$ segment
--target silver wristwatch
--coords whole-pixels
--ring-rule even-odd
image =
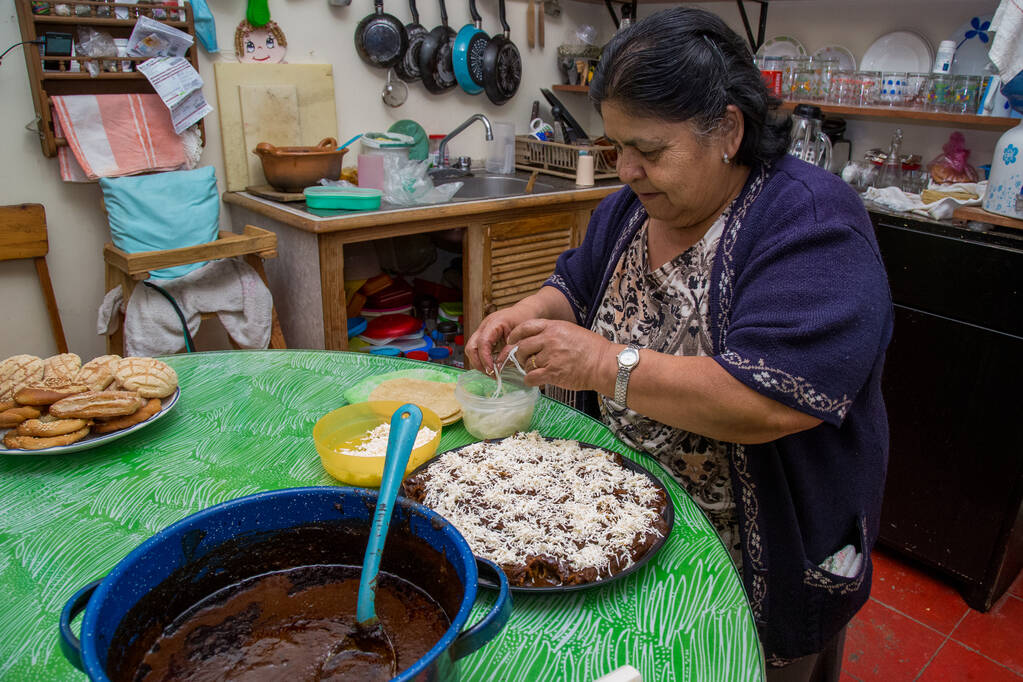
[[[629,345],[617,354],[618,371],[615,384],[614,401],[623,407],[627,405],[627,399],[628,385],[631,372],[639,363],[640,359],[640,347],[633,345]]]

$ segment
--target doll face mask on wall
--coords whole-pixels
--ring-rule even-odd
[[[244,19],[237,27],[235,35],[235,46],[237,58],[240,62],[269,64],[282,62],[286,54],[287,41],[282,29],[273,21],[269,21],[265,26],[256,27]]]

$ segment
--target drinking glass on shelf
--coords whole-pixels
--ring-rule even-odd
[[[930,79],[930,87],[927,102],[927,109],[938,112],[943,111],[948,111],[953,92],[953,77],[948,75],[938,74],[933,74]]]
[[[828,101],[829,99],[831,85],[834,73],[838,70],[838,60],[834,58],[812,58],[811,67],[816,75],[816,82],[817,90],[814,97],[815,100]]]
[[[969,75],[956,75],[953,81],[948,107],[951,112],[961,114],[976,113],[977,109],[978,95],[982,77]]]
[[[902,177],[902,184],[901,188],[904,192],[916,194],[919,194],[929,186],[930,175],[927,170],[903,170]]]
[[[828,101],[839,104],[854,105],[858,104],[859,100],[859,84],[855,77],[857,72],[851,70],[840,70],[833,73],[830,88],[828,95]]]
[[[811,57],[782,57],[782,63],[783,74],[782,77],[782,89],[783,97],[788,98],[792,98],[793,83],[796,72],[810,69]]]
[[[878,94],[878,102],[885,105],[894,107],[903,105],[906,99],[905,94],[908,77],[907,72],[884,71],[881,75],[880,86]]]
[[[877,102],[880,89],[881,73],[877,71],[861,71],[856,72],[855,78],[858,83],[859,89],[859,95],[857,104],[860,106],[870,106]]]
[[[906,78],[905,99],[905,106],[915,109],[921,109],[925,108],[927,101],[930,83],[931,74],[927,73],[908,73]]]
[[[783,97],[782,85],[783,79],[783,58],[776,56],[759,56],[756,60],[757,65],[765,82],[769,93],[777,97]]]
[[[793,75],[789,95],[790,99],[802,101],[811,101],[817,99],[818,87],[818,74],[811,68],[796,70]]]

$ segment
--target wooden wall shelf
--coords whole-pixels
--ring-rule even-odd
[[[798,103],[819,106],[825,114],[860,120],[900,121],[917,124],[939,125],[945,127],[958,127],[997,131],[1006,130],[1017,125],[1021,120],[1006,117],[986,116],[929,111],[891,107],[866,107],[842,105],[819,102],[803,102],[787,100],[782,103],[782,111],[792,111]]]
[[[112,57],[92,59],[86,57],[45,55],[39,44],[24,44],[24,51],[43,154],[48,157],[56,156],[58,147],[66,146],[66,139],[55,136],[52,115],[51,95],[151,93],[155,91],[137,66],[146,59],[134,57]],[[186,2],[179,6],[115,3],[92,0],[65,0],[72,13],[68,16],[32,13],[33,0],[14,0],[23,41],[34,41],[48,32],[70,33],[73,41],[77,42],[77,29],[81,26],[90,26],[108,33],[115,38],[128,38],[139,16],[146,16],[194,35],[194,20],[191,4]],[[116,63],[118,70],[126,62],[132,63],[132,71],[102,72],[92,78],[86,69],[86,62]],[[198,72],[197,44],[193,44],[185,55]],[[44,69],[44,61],[56,64],[56,69]],[[198,125],[205,142],[204,123],[200,121]],[[116,18],[118,13],[130,18]],[[72,71],[73,65],[82,71]],[[107,12],[111,16],[97,16]],[[53,6],[52,2],[43,5]]]
[[[866,107],[842,105],[820,102],[803,102],[787,100],[781,104],[781,111],[791,111],[799,104],[807,104],[820,107],[825,114],[859,120],[893,121],[917,124],[934,125],[996,131],[1005,131],[1020,124],[1020,119],[1004,117],[929,111],[891,107]],[[556,84],[551,87],[554,91],[584,94],[588,93],[590,86]]]

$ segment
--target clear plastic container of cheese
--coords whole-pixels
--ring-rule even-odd
[[[462,410],[463,423],[470,434],[477,438],[484,439],[502,438],[529,429],[535,407],[539,397],[539,388],[524,385],[520,374],[509,365],[502,374],[502,385],[500,395],[494,395],[497,385],[496,379],[474,370],[464,373],[456,383],[455,396]]]

